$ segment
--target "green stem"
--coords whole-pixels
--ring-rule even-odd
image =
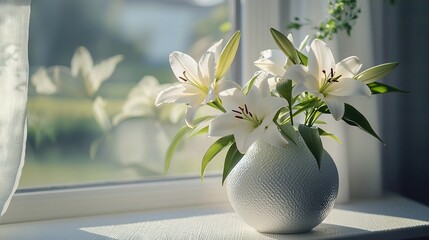
[[[227,112],[226,111],[222,105],[219,98],[216,99],[216,100],[207,104],[208,105],[223,112]]]
[[[317,99],[317,100],[314,106],[310,111],[311,112],[307,115],[306,124],[307,126],[312,127],[312,126],[316,121],[320,115],[318,111],[317,110],[320,106],[320,99]]]
[[[293,112],[292,105],[289,101],[289,108],[290,122],[292,126],[294,125],[293,118]]]

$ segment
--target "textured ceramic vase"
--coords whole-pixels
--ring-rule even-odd
[[[289,144],[287,148],[275,147],[261,140],[254,143],[238,164],[234,168],[227,178],[226,183],[229,200],[236,213],[249,225],[260,232],[271,233],[299,233],[311,230],[325,219],[333,207],[338,191],[338,174],[337,169],[332,159],[326,151],[324,151],[319,170],[315,159],[311,154],[301,138],[297,144]]]

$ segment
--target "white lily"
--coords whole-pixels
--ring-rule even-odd
[[[220,54],[220,47],[222,40],[216,43],[211,47],[207,51],[201,58],[198,63],[190,56],[184,53],[176,51],[170,54],[169,58],[171,67],[177,79],[180,83],[172,86],[160,92],[156,99],[156,107],[164,103],[184,103],[187,105],[185,122],[189,126],[193,126],[193,120],[197,111],[201,106],[214,101],[217,97],[219,92],[223,90],[237,85],[235,83],[221,79],[215,79],[215,74],[217,59]]]
[[[285,146],[286,142],[278,131],[273,119],[279,109],[286,105],[285,99],[263,94],[258,88],[252,87],[247,95],[237,88],[229,89],[220,93],[220,97],[226,112],[218,116],[212,120],[209,126],[209,136],[219,137],[233,134],[236,142],[237,148],[241,153],[245,153],[250,146],[258,139],[263,139],[277,146]]]
[[[79,47],[75,52],[71,61],[71,68],[64,66],[53,66],[46,69],[42,67],[31,76],[31,81],[38,93],[47,95],[58,94],[68,95],[78,97],[84,97],[86,96],[93,97],[100,87],[102,83],[108,79],[113,73],[117,64],[124,58],[120,55],[117,55],[104,60],[95,65],[91,56],[87,49],[83,47]]]
[[[88,50],[84,47],[79,47],[75,52],[72,58],[71,63],[71,75],[74,77],[81,77],[84,82],[85,86],[88,96],[93,96],[99,88],[103,82],[109,78],[113,73],[118,63],[123,60],[123,55],[117,55],[104,60],[94,66],[93,60]]]
[[[159,92],[171,86],[171,84],[160,84],[156,78],[152,76],[144,76],[140,81],[130,92],[127,99],[122,108],[122,110],[119,114],[115,116],[113,121],[114,125],[126,119],[136,117],[149,117],[156,118],[162,121],[167,121],[175,123],[183,116],[184,108],[183,106],[174,104],[166,104],[158,108],[155,105],[155,100]]]
[[[95,119],[104,132],[107,132],[111,130],[112,126],[110,119],[106,111],[106,103],[102,97],[98,96],[94,101],[93,103],[93,107],[94,115]]]
[[[261,57],[254,62],[255,66],[268,73],[276,77],[281,77],[285,74],[287,67],[294,65],[281,50],[275,49],[268,49],[261,52]],[[306,47],[309,38],[308,34],[300,44],[298,48],[299,51],[308,50]],[[294,42],[292,34],[288,34],[287,37],[292,44]]]
[[[58,87],[57,86],[49,75],[47,69],[43,68],[39,68],[31,77],[31,81],[34,86],[37,93],[49,95],[56,93],[58,91]]]
[[[287,72],[285,73],[284,78],[288,79],[292,79],[295,83],[292,94],[296,96],[306,91],[311,93],[325,101],[334,119],[338,120],[343,117],[345,109],[344,103],[345,97],[365,95],[370,96],[371,92],[367,85],[353,78],[360,69],[362,65],[357,56],[352,56],[344,59],[336,63],[331,51],[323,41],[316,39],[311,43],[308,59],[308,66],[300,65],[294,65],[288,68]]]
[[[283,76],[286,71],[284,67],[287,63],[288,58],[286,56],[281,50],[273,49],[268,49],[261,52],[261,57],[257,60],[254,62],[255,66],[256,66],[262,70],[276,77],[280,77]]]

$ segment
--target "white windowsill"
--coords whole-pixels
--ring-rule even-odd
[[[429,236],[429,207],[417,203],[398,196],[390,196],[379,199],[352,201],[351,203],[336,206],[324,222],[309,233],[294,235],[275,235],[258,233],[244,223],[231,209],[228,204],[220,204],[207,207],[179,208],[121,214],[116,214],[63,219],[7,224],[0,225],[0,239],[13,239],[17,240],[32,239],[157,239],[399,239]]]

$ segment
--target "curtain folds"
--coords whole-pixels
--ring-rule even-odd
[[[242,23],[243,79],[250,79],[246,75],[256,69],[253,65],[253,61],[259,57],[259,51],[270,48],[277,48],[274,42],[269,35],[267,26],[277,28],[284,32],[292,32],[295,39],[299,42],[307,35],[311,35],[315,33],[313,26],[325,20],[328,14],[327,9],[329,0],[291,0],[287,1],[277,0],[266,1],[252,0],[240,0],[243,10],[241,18]],[[337,122],[331,118],[327,117],[328,126],[324,126],[324,129],[337,135],[344,143],[340,144],[330,139],[324,140],[324,146],[334,159],[338,168],[340,180],[338,202],[347,202],[350,198],[379,197],[382,193],[381,158],[381,150],[382,144],[377,140],[359,129],[347,125],[341,121]],[[334,53],[336,61],[355,55],[359,57],[365,69],[375,65],[374,56],[375,49],[372,37],[373,22],[369,0],[362,0],[357,2],[362,11],[351,33],[351,37],[342,32],[335,36],[334,41],[326,41]],[[377,132],[379,132],[378,119],[378,106],[377,97],[373,95],[370,99],[362,98],[356,99],[351,104],[363,113]],[[297,31],[288,29],[286,25],[296,17],[309,23]]]
[[[28,77],[28,59],[27,55],[28,37],[28,29],[30,9],[30,0],[1,0],[0,3],[0,106],[0,200],[1,216],[5,213],[13,194],[18,186],[19,180],[24,162],[26,135],[26,112]]]
[[[343,143],[341,144],[331,140],[324,141],[324,145],[335,161],[340,174],[340,183],[339,196],[336,202],[346,202],[351,198],[355,198],[378,197],[382,195],[381,154],[381,149],[383,145],[376,139],[359,129],[331,119],[326,119],[331,127],[326,127],[327,130],[337,135]],[[360,0],[357,6],[361,8],[361,12],[349,36],[344,32],[339,32],[332,41],[326,41],[335,54],[335,60],[339,61],[349,56],[358,56],[363,66],[361,71],[375,65],[381,62],[374,62],[375,48],[372,36],[374,20],[371,15],[371,8],[369,0]],[[314,33],[313,24],[319,23],[327,18],[327,12],[328,0],[321,1],[317,0],[291,0],[289,5],[288,20],[298,16],[302,19],[308,18],[311,24],[302,28],[297,34],[298,39],[302,39],[305,35]],[[371,96],[371,98],[361,97],[353,98],[350,103],[360,111],[368,120],[377,133],[379,133],[379,111],[378,96]]]

